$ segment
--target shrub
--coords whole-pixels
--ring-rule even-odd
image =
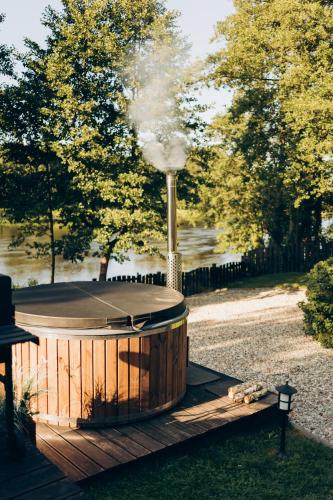
[[[333,258],[329,258],[328,260],[317,263],[313,268],[308,275],[307,284],[307,295],[308,301],[299,304],[304,313],[305,329],[306,334],[312,335],[316,339],[325,347],[333,348]]]

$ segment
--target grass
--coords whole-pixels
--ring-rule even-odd
[[[291,272],[286,273],[275,273],[262,275],[254,277],[245,278],[229,285],[230,288],[263,288],[267,287],[274,288],[298,289],[302,288],[306,288],[306,273]]]
[[[89,499],[114,500],[128,498],[132,500],[162,500],[166,499],[199,500],[210,499],[233,500],[279,500],[333,500],[333,450],[311,440],[294,430],[288,430],[287,450],[290,455],[288,460],[283,461],[278,458],[276,451],[279,440],[278,427],[271,427],[234,436],[222,441],[217,438],[208,444],[202,443],[185,452],[164,456],[157,456],[148,463],[142,463],[114,474],[108,478],[97,480],[85,489]]]

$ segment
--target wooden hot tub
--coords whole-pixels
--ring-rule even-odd
[[[186,387],[187,342],[187,310],[183,295],[172,289],[150,285],[112,282],[75,282],[33,287],[14,291],[14,297],[16,322],[39,338],[39,344],[29,343],[15,346],[13,354],[13,372],[18,398],[25,389],[25,385],[30,382],[29,392],[38,394],[32,398],[33,409],[36,413],[35,419],[54,425],[76,426],[103,425],[128,422],[148,417],[170,408],[183,398]]]

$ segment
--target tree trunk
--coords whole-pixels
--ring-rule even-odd
[[[100,266],[99,281],[106,281],[107,277],[108,266],[109,264],[110,259],[110,255],[109,253],[107,254],[103,254],[100,259]]]
[[[55,267],[56,263],[55,256],[56,258],[55,251],[55,242],[54,227],[53,204],[52,194],[51,175],[50,167],[51,166],[47,165],[47,182],[48,196],[49,206],[48,211],[50,243],[51,259],[51,276],[50,283],[54,285],[55,279]]]
[[[320,198],[315,200],[314,204],[313,215],[313,254],[314,264],[320,260],[320,255],[321,253],[320,248],[322,229],[322,202]]]
[[[54,226],[54,222],[53,213],[52,209],[50,209],[49,214],[49,218],[50,236],[50,240],[51,260],[51,284],[54,284],[55,280],[55,267],[56,263],[55,258],[55,247]]]
[[[319,249],[322,230],[322,201],[320,198],[315,201],[314,212],[314,213],[313,236],[315,244]]]

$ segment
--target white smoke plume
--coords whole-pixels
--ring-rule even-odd
[[[132,66],[131,73],[138,86],[136,94],[129,107],[129,118],[137,132],[139,141],[142,147],[144,157],[150,163],[163,172],[182,169],[185,165],[188,142],[188,138],[181,119],[181,107],[177,98],[180,82],[184,79],[186,65],[184,58],[184,53],[176,49],[174,42],[167,45],[157,47],[153,45],[138,53]]]

